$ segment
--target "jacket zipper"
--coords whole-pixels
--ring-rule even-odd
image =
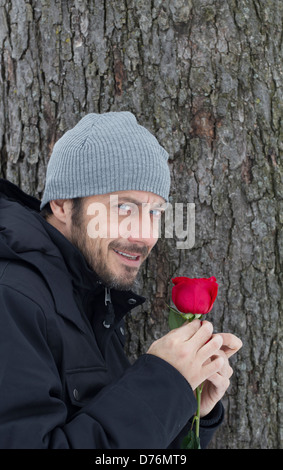
[[[105,287],[105,299],[106,313],[105,318],[103,322],[103,326],[106,328],[110,328],[114,321],[115,315],[114,308],[111,299],[110,289],[109,287]]]

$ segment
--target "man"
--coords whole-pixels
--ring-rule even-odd
[[[178,448],[196,410],[195,388],[204,382],[201,427],[202,448],[206,446],[224,417],[221,399],[227,388],[232,371],[227,358],[241,347],[241,341],[231,334],[213,334],[211,323],[195,321],[169,333],[152,344],[146,353],[131,366],[123,351],[124,335],[123,318],[126,313],[146,300],[131,290],[140,267],[158,240],[153,228],[153,219],[160,216],[164,201],[168,200],[170,181],[166,152],[146,129],[139,125],[131,112],[88,114],[55,144],[48,166],[45,190],[41,203],[9,182],[1,180],[0,195],[0,448],[107,448]],[[101,208],[105,208],[105,217],[98,223],[92,223]],[[132,214],[133,230],[123,221]],[[142,231],[144,222],[148,224],[145,237]]]

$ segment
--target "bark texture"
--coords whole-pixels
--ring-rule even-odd
[[[71,0],[0,0],[0,175],[19,185],[25,192],[42,197],[47,162],[56,140],[86,113],[125,110],[133,111],[140,123],[152,131],[169,153],[172,178],[171,202],[196,203],[196,239],[194,247],[188,250],[176,249],[176,239],[161,239],[142,270],[137,287],[149,299],[143,308],[135,311],[127,320],[128,338],[127,349],[132,360],[147,349],[152,341],[168,331],[166,302],[170,302],[172,277],[179,275],[194,277],[216,276],[220,287],[215,306],[209,317],[217,330],[232,331],[240,337],[245,345],[233,361],[234,373],[225,401],[226,420],[211,444],[211,448],[282,448],[282,360],[283,174],[282,164],[283,58],[283,4],[281,0],[112,0]]]

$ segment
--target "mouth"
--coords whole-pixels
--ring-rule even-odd
[[[140,261],[141,257],[140,254],[132,253],[130,253],[113,249],[114,252],[119,256],[120,260],[124,262],[125,264],[136,267],[140,265]]]

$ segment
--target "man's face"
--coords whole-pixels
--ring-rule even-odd
[[[147,257],[158,239],[158,230],[159,220],[164,209],[164,199],[150,192],[138,191],[119,191],[119,192],[96,196],[83,197],[83,204],[80,213],[73,212],[68,228],[68,238],[82,253],[90,267],[95,271],[106,285],[118,289],[130,289],[136,278],[141,265]]]

